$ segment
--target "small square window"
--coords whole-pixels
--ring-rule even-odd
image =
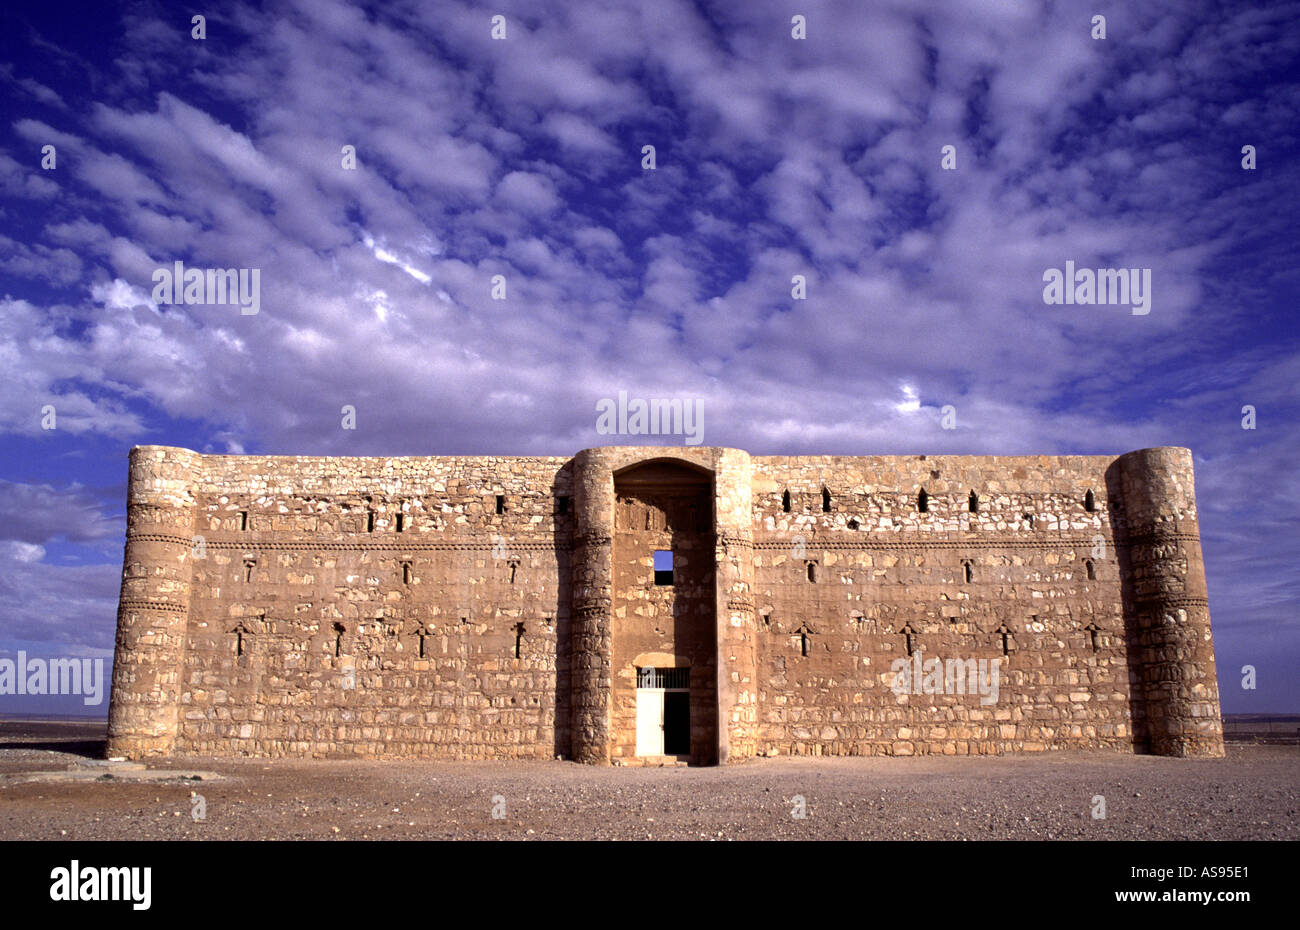
[[[666,586],[673,585],[673,554],[671,550],[656,550],[653,556],[654,578],[654,584],[658,586],[662,585]]]

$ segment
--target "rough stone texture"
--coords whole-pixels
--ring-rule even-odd
[[[137,447],[131,453],[127,539],[110,712],[109,753],[134,758],[180,752],[211,755],[421,757],[452,759],[569,757],[589,763],[634,762],[637,667],[689,667],[691,762],[724,764],[762,755],[969,754],[1102,747],[1180,756],[1223,756],[1223,739],[1189,451],[1152,448],[1122,456],[759,457],[722,448],[604,447],[565,458],[487,457],[336,458],[202,455],[169,447]],[[998,701],[986,705],[975,693],[895,694],[891,665],[910,651],[928,660],[1001,660]],[[678,565],[673,586],[654,586],[651,556],[657,548],[673,548]]]

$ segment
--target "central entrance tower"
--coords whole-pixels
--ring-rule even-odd
[[[703,448],[607,447],[582,451],[574,460],[575,517],[572,571],[572,755],[587,763],[632,762],[648,756],[675,755],[697,765],[736,761],[752,756],[755,747],[757,658],[753,600],[752,471],[748,454],[735,449]]]

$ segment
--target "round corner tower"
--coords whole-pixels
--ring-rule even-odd
[[[572,565],[572,756],[576,761],[594,764],[609,763],[611,617],[613,598],[612,557],[614,500],[611,463],[604,449],[587,449],[573,458],[573,486],[575,517]]]
[[[195,525],[194,482],[200,471],[202,456],[187,449],[157,446],[138,446],[131,450],[127,510],[127,529],[110,701],[107,755],[133,758],[170,753],[176,737],[190,594]]]
[[[1158,755],[1223,757],[1224,749],[1220,704],[1195,495],[1192,454],[1186,448],[1160,447],[1131,452],[1115,460],[1114,472],[1123,505],[1124,541],[1126,546],[1125,585],[1131,595],[1134,631],[1130,648],[1137,673],[1134,698],[1144,713],[1149,751]]]

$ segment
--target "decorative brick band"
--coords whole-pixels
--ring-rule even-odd
[[[126,537],[127,542],[136,541],[157,542],[174,543],[190,547],[195,543],[193,537],[174,534],[147,532],[129,532]]]
[[[806,551],[821,550],[928,550],[941,549],[1050,549],[1073,548],[1091,549],[1095,544],[1091,538],[1025,539],[1004,538],[994,539],[955,539],[947,536],[933,539],[910,541],[889,541],[877,539],[849,540],[822,540],[815,538],[806,538],[801,545]],[[755,541],[753,549],[773,551],[792,549],[795,545],[792,538],[778,542],[773,540]]]
[[[504,537],[495,543],[491,540],[456,542],[451,541],[387,542],[336,542],[305,539],[289,540],[264,540],[251,539],[240,541],[204,539],[203,545],[206,549],[237,551],[272,550],[335,551],[491,551],[501,546],[510,549],[524,551],[559,551],[571,549],[569,545],[561,541],[511,540]],[[188,547],[194,545],[192,538],[146,534],[128,536],[128,540],[163,541],[181,543]]]
[[[1130,546],[1158,544],[1168,542],[1177,542],[1181,541],[1200,542],[1200,533],[1169,531],[1139,534],[1121,535],[1117,536],[1117,543],[1124,544]]]
[[[1140,608],[1156,607],[1161,609],[1187,607],[1208,607],[1208,598],[1196,596],[1181,596],[1169,597],[1156,595],[1136,599],[1136,605]]]
[[[574,548],[609,545],[613,541],[607,536],[590,536],[576,539],[571,543],[559,538],[551,540],[513,540],[503,537],[498,541],[424,541],[380,542],[324,541],[309,539],[268,540],[264,539],[226,540],[204,538],[204,547],[219,550],[397,551],[490,551],[502,545],[523,551],[567,551]],[[803,541],[804,548],[810,550],[918,550],[922,549],[1019,548],[1045,549],[1064,548],[1090,548],[1095,544],[1090,537],[1045,539],[1028,539],[1012,537],[988,538],[955,538],[941,537],[923,539],[891,540],[876,538],[846,540],[809,538]],[[1160,533],[1107,539],[1107,543],[1119,547],[1182,541],[1199,542],[1199,533]],[[756,541],[745,537],[727,534],[717,537],[723,547],[773,551],[788,549],[794,545],[792,539]],[[132,533],[127,536],[128,541],[162,542],[194,546],[194,537],[157,533]]]
[[[155,610],[182,613],[188,612],[188,605],[165,601],[135,598],[122,598],[119,602],[119,610]]]

